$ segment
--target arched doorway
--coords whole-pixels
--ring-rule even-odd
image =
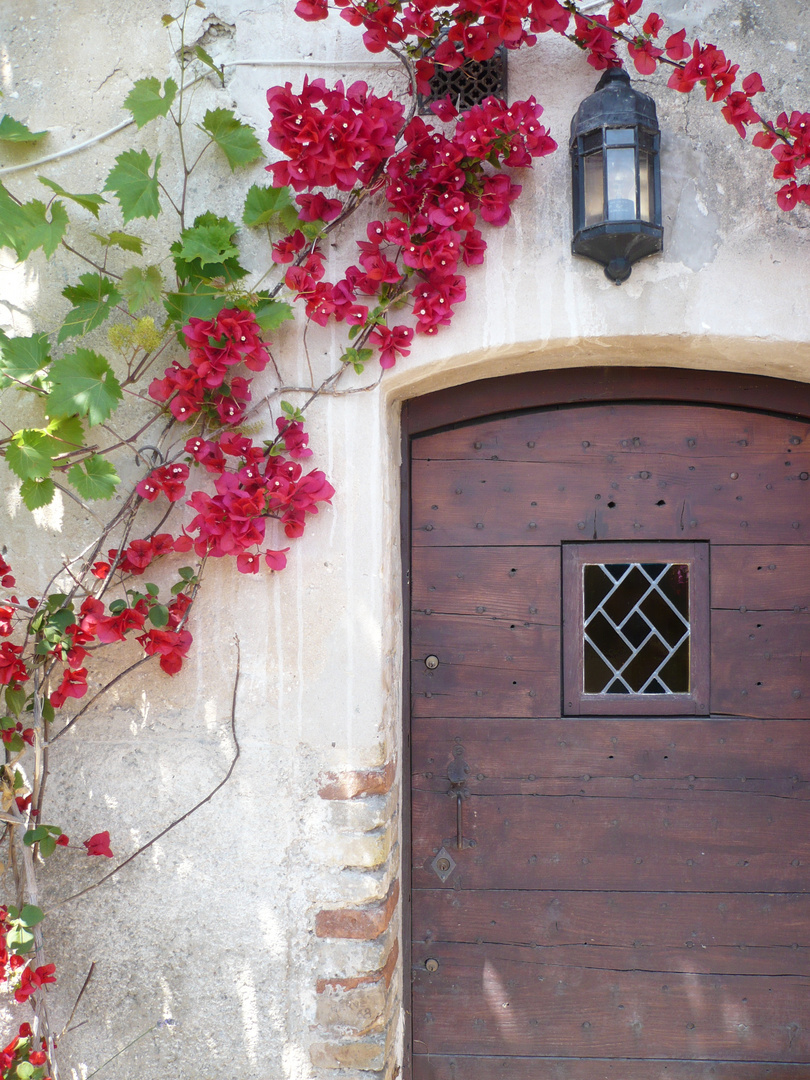
[[[810,390],[774,380],[667,370],[582,370],[489,381],[422,399],[408,406],[411,582],[412,1071],[415,1080],[706,1080],[800,1080],[810,1063],[810,801],[810,587]]]

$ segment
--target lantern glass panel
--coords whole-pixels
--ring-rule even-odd
[[[606,128],[604,135],[605,144],[609,146],[633,146],[635,143],[635,128]]]
[[[642,151],[639,155],[639,194],[640,198],[639,217],[644,221],[652,221],[652,209],[654,202],[652,186],[653,177],[648,154]]]
[[[585,228],[590,227],[604,221],[603,166],[603,152],[599,152],[587,155],[584,159],[584,190]]]
[[[636,219],[636,192],[635,151],[633,147],[621,148],[613,147],[607,150],[607,190],[608,218],[611,221]]]

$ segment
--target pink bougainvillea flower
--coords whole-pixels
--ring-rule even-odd
[[[85,847],[89,856],[104,856],[109,858],[113,858],[113,853],[110,847],[110,836],[109,831],[105,831],[95,834],[87,840],[83,841]]]
[[[75,670],[69,669],[64,672],[62,682],[58,689],[50,693],[50,702],[54,708],[61,708],[68,698],[82,698],[86,693],[88,688],[87,681],[87,668],[79,668]]]
[[[21,657],[23,646],[13,644],[5,641],[0,647],[0,684],[9,686],[17,682],[27,681],[29,677],[25,664]]]

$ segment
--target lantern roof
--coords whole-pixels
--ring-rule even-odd
[[[613,67],[605,71],[599,81],[593,94],[583,100],[571,122],[571,146],[578,137],[603,126],[616,127],[641,127],[655,132],[659,130],[655,103],[651,96],[633,89],[628,72],[623,68]]]

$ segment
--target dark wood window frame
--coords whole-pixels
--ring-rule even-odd
[[[710,608],[708,543],[702,542],[598,542],[564,545],[562,562],[564,709],[566,715],[611,716],[706,715],[709,711]],[[690,628],[689,650],[690,689],[688,693],[650,694],[585,693],[583,675],[584,608],[582,568],[588,563],[675,563],[688,565]]]

